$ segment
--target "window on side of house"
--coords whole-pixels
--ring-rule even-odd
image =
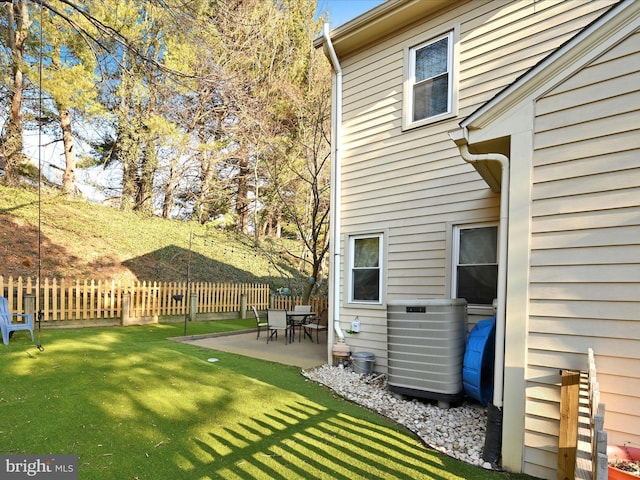
[[[410,96],[410,124],[427,120],[436,120],[441,116],[446,115],[452,112],[453,96],[452,88],[453,84],[453,34],[450,32],[409,49],[409,84],[411,89]]]
[[[493,301],[497,296],[497,287],[498,267],[497,258],[498,226],[484,224],[481,225],[458,226],[454,228],[453,274],[452,283],[454,298],[466,298],[468,305],[492,305]]]
[[[382,234],[376,234],[372,235],[359,235],[350,237],[350,248],[349,271],[350,289],[349,298],[350,302],[361,303],[370,303],[377,304],[381,303],[382,293],[382,267],[383,253],[382,246],[383,238]]]

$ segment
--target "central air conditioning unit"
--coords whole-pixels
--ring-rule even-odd
[[[460,402],[464,396],[462,377],[467,328],[467,302],[463,299],[389,300],[387,310],[388,387],[392,392],[409,396],[437,400],[440,407],[448,408],[450,402]]]

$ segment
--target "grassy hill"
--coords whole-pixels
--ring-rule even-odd
[[[287,286],[296,294],[301,293],[301,286],[307,277],[297,272],[295,260],[285,251],[299,251],[301,246],[292,241],[267,239],[257,245],[253,237],[240,235],[197,223],[168,220],[121,211],[111,207],[96,205],[83,200],[68,200],[53,190],[43,189],[39,196],[36,189],[15,189],[0,185],[0,276],[37,277],[39,269],[41,278],[97,279],[106,280],[185,281],[189,264],[191,281],[268,283],[274,288]],[[38,252],[41,258],[38,270]]]

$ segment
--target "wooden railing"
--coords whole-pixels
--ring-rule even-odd
[[[8,299],[10,312],[42,312],[42,322],[70,323],[80,321],[133,318],[153,318],[190,315],[239,312],[244,308],[254,305],[261,311],[270,307],[279,308],[290,308],[294,305],[302,303],[302,297],[280,296],[272,295],[268,284],[247,284],[191,282],[125,282],[90,280],[44,279],[40,285],[37,279],[5,277],[0,276],[0,295]],[[319,312],[326,307],[326,298],[314,298],[311,302],[315,311]]]
[[[607,434],[604,430],[604,420],[605,406],[600,401],[600,394],[593,349],[588,348],[588,367],[586,371],[562,371],[562,380],[560,410],[560,429],[558,459],[558,479],[604,480],[608,479]]]
[[[608,479],[607,434],[604,428],[605,405],[600,402],[600,395],[599,384],[597,380],[595,360],[593,349],[588,348],[588,368],[587,377],[588,381],[587,392],[589,406],[588,410],[589,416],[589,429],[591,437],[592,479],[597,480],[603,480]]]

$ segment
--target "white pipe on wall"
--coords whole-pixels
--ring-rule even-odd
[[[503,405],[504,391],[505,345],[506,316],[505,314],[506,300],[507,245],[508,239],[509,178],[509,159],[504,155],[496,153],[486,154],[473,154],[469,152],[467,139],[463,132],[451,132],[450,136],[457,146],[463,159],[468,163],[489,162],[498,162],[501,166],[502,173],[501,178],[501,187],[498,256],[498,275],[496,321],[494,382],[493,405],[501,409]]]
[[[344,334],[340,326],[340,276],[338,272],[341,267],[340,240],[340,215],[341,161],[340,157],[342,114],[342,70],[329,34],[329,24],[325,22],[323,33],[325,43],[334,71],[336,86],[332,100],[335,110],[332,127],[332,136],[333,160],[331,166],[331,224],[330,247],[331,254],[330,259],[330,275],[332,279],[334,330],[340,342],[344,342]]]

